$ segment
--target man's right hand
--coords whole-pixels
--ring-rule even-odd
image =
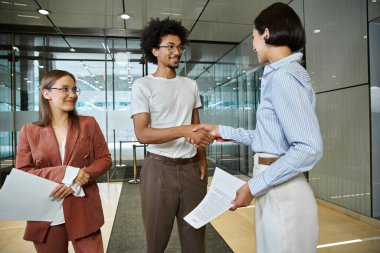
[[[219,131],[219,125],[211,124],[198,124],[200,125],[195,125],[197,126],[193,128],[193,131],[200,131],[198,130],[203,129],[207,131],[216,138],[221,137]]]
[[[213,143],[213,142],[215,138],[207,131],[203,129],[198,129],[197,131],[193,131],[193,130],[197,126],[191,125],[188,134],[185,136],[188,141],[197,146],[204,147],[209,144]]]
[[[209,138],[212,139],[212,142],[206,144],[211,144],[216,138],[220,138],[219,129],[219,125],[205,124],[198,124],[200,125],[195,125],[192,129],[192,131],[196,133],[198,132],[202,132],[207,131],[208,135]],[[201,146],[203,145],[198,145],[195,141],[195,140],[190,137],[186,137],[187,141],[192,144],[196,146]]]

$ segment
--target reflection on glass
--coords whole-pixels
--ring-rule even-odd
[[[231,126],[236,128],[241,127],[247,129],[254,129],[256,117],[255,116],[260,96],[260,89],[261,79],[263,68],[258,69],[244,73],[235,78],[232,78],[228,81],[202,94],[203,100],[203,108],[201,111],[201,122],[204,122]],[[208,157],[217,163],[225,166],[240,173],[249,174],[252,167],[252,152],[250,147],[230,142],[216,143],[208,147]]]
[[[11,113],[12,109],[11,76],[11,72],[12,68],[11,63],[8,59],[8,56],[11,52],[8,50],[4,50],[10,43],[11,36],[7,34],[2,34],[0,42],[1,49],[0,50],[0,56],[4,56],[0,58],[0,117],[1,121],[0,138],[0,170],[9,166],[12,166],[13,162],[8,160],[13,157],[12,139],[12,129],[5,129],[4,122],[12,122]],[[0,186],[2,183],[0,181]]]
[[[380,113],[380,87],[375,86],[371,86],[370,90],[371,92],[370,97],[371,95],[371,111],[374,113]]]
[[[129,115],[130,103],[130,88],[134,78],[141,77],[146,66],[141,62],[142,54],[140,47],[140,40],[136,39],[117,38],[107,39],[99,37],[65,37],[77,51],[73,52],[68,51],[67,45],[60,36],[41,36],[17,34],[0,34],[0,119],[10,123],[6,126],[1,123],[0,136],[0,169],[5,164],[13,167],[14,148],[15,137],[20,129],[13,129],[13,114],[20,115],[21,111],[26,112],[33,112],[36,117],[39,109],[39,83],[42,76],[45,72],[54,69],[61,69],[73,73],[77,80],[77,85],[81,90],[81,94],[78,99],[77,106],[79,114],[94,116],[98,122],[109,143],[110,150],[114,157],[114,143],[134,137],[133,126]],[[125,55],[128,50],[128,65],[116,64],[115,56],[121,54]],[[118,117],[119,124],[114,124],[108,120],[115,121],[115,117],[107,117],[114,111],[121,111],[123,117]],[[9,55],[15,54],[15,61],[9,60]],[[12,70],[14,74],[15,84],[12,88]],[[17,121],[16,124],[18,128],[25,123]],[[11,43],[11,36],[14,36],[14,43]],[[7,159],[11,159],[11,163],[6,163]],[[30,117],[27,122],[33,121]],[[117,130],[119,135],[114,135]],[[16,101],[13,101],[13,93]],[[14,63],[15,68],[11,68]]]

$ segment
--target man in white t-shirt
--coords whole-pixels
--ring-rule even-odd
[[[157,64],[157,70],[152,74],[136,80],[132,87],[132,100],[131,104],[135,133],[140,143],[149,144],[147,155],[144,161],[140,175],[142,212],[143,221],[146,235],[148,253],[157,253],[164,252],[172,231],[174,221],[176,217],[180,237],[182,252],[205,252],[205,227],[196,230],[182,219],[201,202],[206,193],[207,181],[207,163],[204,146],[213,142],[213,137],[205,130],[193,132],[194,124],[199,124],[199,118],[198,109],[201,105],[197,83],[189,78],[176,76],[176,69],[179,65],[181,57],[187,43],[188,31],[177,21],[168,18],[163,20],[153,19],[148,23],[143,32],[141,43],[142,48],[148,61]],[[186,138],[191,139],[195,146],[186,141]]]

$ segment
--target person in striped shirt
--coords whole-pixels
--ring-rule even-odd
[[[283,3],[275,3],[262,11],[255,20],[253,32],[253,49],[257,54],[259,64],[266,64],[262,78],[261,89],[261,100],[257,110],[257,118],[256,129],[248,130],[219,125],[202,124],[193,130],[206,129],[214,136],[234,141],[251,147],[255,154],[254,159],[253,177],[237,191],[231,210],[235,210],[239,207],[250,205],[255,197],[255,217],[256,247],[258,253],[279,253],[283,252],[302,253],[317,252],[318,226],[317,205],[312,191],[303,173],[312,169],[321,158],[323,153],[323,145],[318,121],[315,110],[316,99],[308,72],[299,64],[303,56],[300,50],[305,46],[305,31],[297,14],[287,5]]]

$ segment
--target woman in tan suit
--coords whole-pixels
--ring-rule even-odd
[[[59,183],[50,195],[55,199],[63,199],[63,205],[53,222],[28,221],[24,236],[25,240],[33,241],[35,247],[38,253],[53,252],[68,252],[68,241],[72,242],[75,252],[103,252],[103,246],[100,228],[104,224],[104,220],[99,191],[95,180],[111,167],[111,158],[106,141],[94,117],[78,116],[75,107],[79,92],[75,78],[71,73],[60,70],[52,70],[43,76],[40,87],[40,118],[37,122],[25,125],[21,131],[19,139],[16,161],[16,168]]]

